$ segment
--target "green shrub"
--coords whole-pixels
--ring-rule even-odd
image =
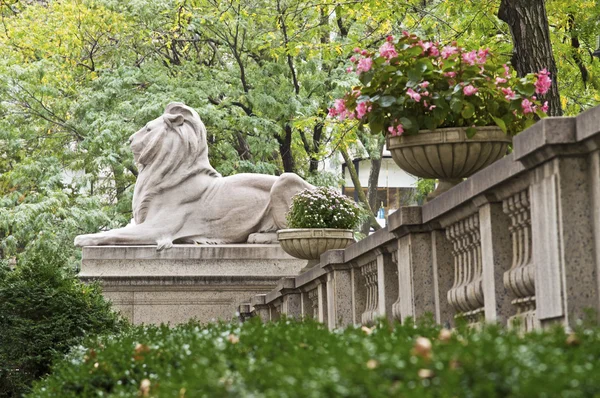
[[[139,327],[114,338],[99,338],[76,350],[56,366],[48,378],[36,384],[32,397],[132,397],[136,396],[161,397],[484,397],[590,397],[600,395],[600,373],[597,366],[600,353],[600,329],[579,330],[572,337],[557,329],[520,336],[516,333],[495,327],[485,327],[482,331],[464,330],[445,337],[437,326],[425,324],[390,327],[384,323],[373,329],[352,327],[332,332],[318,323],[283,320],[264,325],[254,319],[244,324],[222,324],[203,327],[190,323],[171,329],[164,327]],[[420,335],[431,340],[432,346],[430,352],[425,343],[417,340]]]
[[[80,344],[85,337],[99,333],[116,332],[125,324],[116,314],[111,311],[110,306],[102,297],[98,286],[81,284],[71,272],[65,270],[48,259],[32,258],[31,261],[17,267],[16,271],[9,271],[7,267],[0,268],[0,397],[17,397],[26,392],[33,381],[47,374],[54,358],[63,356],[73,345]]]
[[[344,195],[331,188],[325,187],[318,187],[312,190],[306,189],[293,196],[290,210],[287,214],[287,222],[289,228],[325,228],[352,229],[356,227],[360,220],[360,207],[353,201]]]

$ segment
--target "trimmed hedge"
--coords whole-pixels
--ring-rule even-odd
[[[72,272],[64,269],[47,259],[36,258],[12,271],[5,267],[0,270],[0,397],[18,397],[29,390],[31,383],[47,374],[54,359],[63,357],[74,345],[81,344],[86,337],[100,333],[112,333],[120,331],[125,324],[111,309],[110,304],[104,300],[97,285],[86,285],[79,282]]]
[[[190,323],[171,329],[164,327],[138,327],[115,338],[101,338],[79,348],[55,367],[50,377],[36,384],[32,397],[130,397],[135,396],[160,397],[322,397],[326,396],[357,397],[584,397],[600,396],[600,329],[582,329],[571,335],[557,329],[520,336],[516,333],[491,326],[480,331],[464,330],[452,333],[430,324],[390,326],[384,323],[373,329],[352,327],[332,332],[317,323],[285,320],[264,325],[254,319],[243,324],[220,324],[203,327]]]

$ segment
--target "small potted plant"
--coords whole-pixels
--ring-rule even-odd
[[[360,208],[354,201],[331,188],[323,187],[318,187],[314,189],[305,189],[294,196],[287,217],[288,229],[278,230],[278,239],[283,250],[297,258],[310,260],[309,267],[317,263],[321,254],[328,250],[342,249],[354,242],[354,229],[360,221]]]
[[[335,102],[328,114],[341,120],[356,119],[362,125],[368,125],[372,134],[386,134],[387,146],[399,167],[418,177],[439,179],[440,183],[430,198],[438,195],[506,154],[512,136],[533,124],[537,118],[546,117],[548,102],[542,104],[538,96],[546,94],[552,84],[547,70],[518,78],[508,65],[501,63],[488,49],[468,50],[457,46],[455,42],[445,46],[422,39],[405,31],[400,38],[389,37],[377,52],[355,49],[348,72],[357,72],[361,84]]]

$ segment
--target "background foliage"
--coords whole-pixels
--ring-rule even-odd
[[[104,333],[116,333],[127,325],[116,313],[112,312],[110,306],[103,298],[97,285],[88,285],[78,282],[72,270],[65,270],[60,264],[40,258],[33,258],[22,264],[14,271],[8,271],[7,267],[0,266],[0,397],[19,397],[28,390],[32,382],[48,374],[53,360],[62,358],[73,345],[80,344],[86,338]]]
[[[169,101],[180,100],[196,108],[208,127],[211,163],[225,176],[241,172],[279,173],[292,170],[316,184],[336,184],[336,177],[316,173],[319,162],[335,156],[336,149],[350,147],[378,158],[380,144],[355,129],[353,123],[334,123],[326,118],[327,106],[358,82],[357,75],[344,71],[354,47],[376,50],[389,34],[398,34],[405,29],[446,45],[454,40],[469,48],[488,47],[509,61],[512,44],[507,26],[496,17],[500,0],[475,1],[413,0],[391,2],[375,0],[328,2],[297,0],[260,0],[219,2],[212,0],[129,0],[75,0],[36,2],[20,0],[1,0],[0,9],[0,258],[21,260],[40,252],[59,257],[66,263],[76,263],[80,254],[72,245],[73,236],[124,225],[130,220],[132,187],[137,172],[126,139],[148,121],[160,115]],[[597,1],[583,0],[572,4],[557,0],[546,2],[565,113],[573,115],[600,102],[598,60],[592,57],[600,27],[596,22],[600,13]]]

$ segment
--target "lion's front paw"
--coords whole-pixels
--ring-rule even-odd
[[[86,234],[84,235],[79,235],[75,237],[74,244],[76,247],[93,246],[94,244],[94,239],[92,234]]]
[[[171,248],[173,245],[172,239],[168,238],[162,238],[157,241],[157,251],[162,251],[162,250]]]

